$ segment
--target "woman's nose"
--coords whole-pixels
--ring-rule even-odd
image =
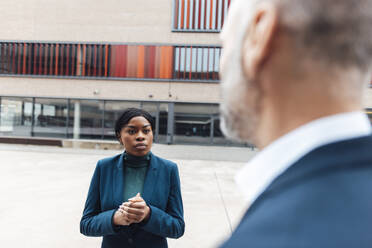
[[[137,141],[141,141],[145,139],[144,134],[142,132],[138,132],[138,136],[136,138]]]

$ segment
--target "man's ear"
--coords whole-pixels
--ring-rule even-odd
[[[242,59],[242,64],[244,73],[247,78],[255,77],[260,70],[265,60],[269,55],[271,51],[270,51],[278,24],[278,13],[277,6],[271,3],[264,2],[257,6],[250,24],[247,29],[246,34],[244,38],[242,50],[243,54]]]

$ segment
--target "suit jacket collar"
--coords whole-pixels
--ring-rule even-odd
[[[306,178],[315,177],[322,174],[332,172],[338,170],[349,170],[356,169],[363,166],[372,166],[372,155],[371,151],[372,147],[372,136],[368,136],[364,137],[358,138],[338,142],[326,145],[313,150],[297,162],[290,167],[282,174],[271,183],[265,192],[269,192],[274,190],[278,190],[283,187],[291,185],[296,182],[302,181]]]
[[[271,195],[279,192],[288,187],[292,187],[309,179],[329,173],[332,173],[338,170],[352,170],[364,167],[372,167],[372,155],[371,151],[372,147],[372,136],[367,136],[365,137],[357,138],[338,142],[326,145],[313,150],[294,164],[272,182],[267,188],[255,201],[248,210],[246,214],[254,210],[259,204],[263,200]]]
[[[115,206],[119,207],[123,203],[124,187],[124,151],[119,157],[115,166],[116,170],[114,172],[113,179],[113,194],[114,202]],[[147,202],[145,203],[150,204],[152,200],[151,196],[154,189],[156,185],[158,173],[158,168],[159,164],[157,156],[151,154],[150,164],[147,172],[144,184],[142,198]]]
[[[254,157],[238,174],[236,178],[238,185],[242,192],[244,197],[248,204],[251,204],[259,195],[263,193],[272,182],[295,163],[301,159],[314,149],[325,145],[344,140],[371,135],[371,125],[365,113],[359,112],[350,112],[324,117],[308,123],[294,130],[273,142]]]

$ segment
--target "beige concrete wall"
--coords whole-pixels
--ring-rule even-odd
[[[17,96],[44,97],[49,97],[103,99],[143,100],[162,101],[194,102],[213,103],[218,103],[220,98],[218,83],[201,83],[179,82],[155,82],[133,81],[97,80],[61,79],[47,79],[20,77],[0,77],[0,95]]]
[[[53,41],[81,41],[104,42],[125,42],[168,43],[195,44],[219,44],[218,34],[204,33],[171,33],[172,21],[172,0],[62,0],[2,0],[0,3],[0,14],[1,18],[0,27],[0,40],[30,40]]]

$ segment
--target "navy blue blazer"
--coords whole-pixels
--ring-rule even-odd
[[[323,146],[313,150],[295,163],[274,181],[269,186],[257,199],[246,212],[241,222],[231,236],[221,247],[226,248],[264,248],[272,247],[279,248],[314,248],[348,248],[352,247],[365,248],[372,248],[372,136],[352,139]]]
[[[129,226],[114,226],[112,220],[114,214],[123,201],[124,169],[123,158],[123,154],[112,157],[103,159],[98,161],[90,186],[83,214],[80,223],[80,232],[85,235],[90,236],[103,236],[102,244],[102,248],[130,247],[144,248],[151,247],[160,248],[167,247],[166,237],[173,238],[178,238],[182,236],[184,232],[185,225],[183,217],[183,207],[178,169],[176,164],[172,162],[158,157],[152,154],[149,167],[146,176],[142,196],[151,210],[151,214],[146,223],[132,224]]]

